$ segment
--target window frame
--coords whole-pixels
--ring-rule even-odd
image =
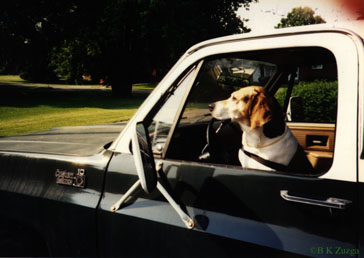
[[[171,85],[170,89],[174,87],[173,85],[176,85],[174,91],[179,87],[188,76],[192,74],[192,76],[189,82],[178,106],[172,123],[165,142],[163,149],[160,153],[153,152],[154,157],[164,159],[173,134],[177,125],[179,124],[180,117],[181,117],[188,97],[194,82],[203,64],[203,60],[202,60],[191,66],[183,72],[182,72],[180,77]],[[144,121],[148,127],[152,122],[154,117],[159,111],[163,106],[167,100],[169,93],[162,97],[159,102],[148,114]]]
[[[109,149],[121,153],[130,153],[129,143],[132,132],[132,124],[144,120],[146,116],[150,111],[158,102],[163,94],[178,77],[191,65],[212,55],[261,50],[266,50],[296,47],[322,47],[328,49],[335,57],[337,61],[338,73],[338,103],[337,136],[335,140],[335,150],[334,161],[331,169],[319,178],[328,179],[332,179],[353,182],[357,181],[358,146],[357,142],[358,134],[357,112],[358,96],[358,78],[359,72],[358,68],[359,58],[357,49],[358,45],[358,40],[356,36],[349,31],[340,29],[322,29],[284,33],[281,33],[277,30],[276,34],[259,36],[255,35],[251,35],[231,37],[199,44],[187,51],[164,78],[153,92],[139,109],[130,122],[117,139]],[[346,101],[350,105],[343,106]]]
[[[256,170],[267,173],[273,173],[286,175],[297,176],[305,178],[309,177],[317,178],[322,176],[329,172],[334,164],[334,160],[336,151],[335,143],[336,139],[336,134],[337,114],[336,115],[336,120],[334,124],[335,128],[334,133],[334,137],[333,160],[331,165],[329,169],[320,173],[313,175],[308,175],[310,174],[305,175],[293,173],[287,173],[279,171],[269,171],[247,168],[247,170]],[[263,87],[265,87],[269,90],[275,89],[276,91],[281,85],[279,80],[274,80],[274,78],[280,70],[278,69],[267,82]],[[212,165],[215,166],[231,168],[236,168],[240,166],[212,163],[206,163],[186,160],[180,159],[174,159],[166,158],[169,160],[175,160],[179,162],[202,164]],[[322,46],[319,47],[315,46],[311,48],[320,48],[324,49],[332,54],[335,59],[337,72],[338,74],[338,66],[334,52]],[[181,110],[180,117],[183,115],[184,108],[187,104],[187,100],[188,96],[186,96],[183,107]],[[224,57],[224,55],[218,55],[212,55],[205,58],[205,60],[211,59],[215,56],[218,58],[219,56]],[[173,128],[173,132],[174,132],[181,119],[177,119],[179,120],[174,124]],[[244,57],[244,53],[248,53],[252,51],[244,51],[236,53]],[[173,133],[170,133],[168,140],[170,144]],[[189,95],[194,84],[194,82],[192,82],[191,86],[188,92]],[[283,70],[281,74],[289,74],[288,69],[287,71]],[[163,157],[164,159],[168,148],[165,148]],[[339,108],[338,99],[337,100],[337,109]],[[339,88],[339,81],[337,78],[338,84],[338,90]],[[294,124],[296,122],[290,122],[290,124]],[[290,49],[296,49],[294,46]],[[304,47],[309,49],[312,47]],[[295,83],[293,87],[297,86]],[[284,52],[284,48],[280,48],[283,50]],[[270,49],[273,51],[276,49]],[[199,75],[197,73],[196,77]],[[312,124],[317,124],[316,122]]]

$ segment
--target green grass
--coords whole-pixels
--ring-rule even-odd
[[[76,85],[72,84],[68,84],[63,80],[58,81],[60,82],[48,83],[35,83],[27,81],[23,79],[18,75],[0,75],[0,82],[11,83],[20,83],[23,85],[27,85],[37,87],[45,87],[60,86],[64,87],[71,86],[80,86],[97,87],[101,88],[103,86],[99,84],[93,84],[87,81],[85,81],[85,84]]]
[[[134,84],[133,87],[133,89],[138,90],[153,90],[155,88],[156,84],[152,84],[138,83],[139,84]]]
[[[22,79],[22,77],[21,79],[19,75],[0,75],[0,81],[3,82],[24,82],[26,81]]]
[[[34,132],[61,126],[70,126],[85,125],[116,122],[129,120],[149,93],[148,92],[134,93],[132,98],[122,99],[113,97],[110,91],[93,90],[69,91],[49,89],[46,87],[29,87],[10,85],[0,85],[1,94],[0,97],[0,136],[9,136]],[[10,81],[15,78],[8,77]]]

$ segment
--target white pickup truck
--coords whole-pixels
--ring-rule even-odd
[[[210,40],[191,47],[164,78],[113,142],[87,152],[70,150],[78,145],[75,140],[69,145],[62,141],[62,152],[57,153],[58,144],[50,134],[44,136],[48,143],[38,144],[24,136],[0,139],[0,201],[3,207],[0,211],[1,225],[7,225],[5,233],[1,231],[0,238],[10,232],[15,240],[4,242],[6,248],[15,243],[21,243],[28,248],[37,247],[36,251],[23,254],[66,256],[163,256],[212,257],[223,256],[256,257],[294,257],[298,256],[337,257],[360,256],[364,251],[364,27],[363,21],[344,25],[317,25],[286,29],[278,29],[266,34],[242,34]],[[287,125],[303,148],[314,170],[305,173],[294,171],[267,171],[241,167],[237,153],[242,147],[242,131],[232,123],[222,123],[211,118],[208,104],[229,96],[233,91],[250,85],[260,85],[278,100],[286,116]],[[5,255],[18,254],[16,244],[14,253],[2,251]],[[88,143],[83,136],[83,145]]]

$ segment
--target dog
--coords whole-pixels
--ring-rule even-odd
[[[229,119],[238,124],[243,132],[242,141],[242,149],[239,150],[239,160],[243,168],[248,168],[272,171],[280,171],[292,173],[312,173],[313,169],[303,149],[298,143],[285,122],[282,110],[277,100],[266,92],[264,88],[260,86],[250,86],[240,89],[232,93],[228,99],[222,100],[209,105],[211,116],[219,120],[225,120]]]

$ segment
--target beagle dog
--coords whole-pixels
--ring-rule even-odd
[[[231,119],[231,121],[239,124],[243,132],[242,143],[243,147],[239,151],[239,161],[244,168],[249,168],[274,171],[278,170],[280,171],[294,173],[311,173],[312,167],[303,149],[299,144],[285,123],[283,114],[280,106],[276,99],[268,94],[263,87],[257,86],[249,86],[236,91],[231,94],[230,98],[209,105],[212,116],[217,119],[222,120]]]

